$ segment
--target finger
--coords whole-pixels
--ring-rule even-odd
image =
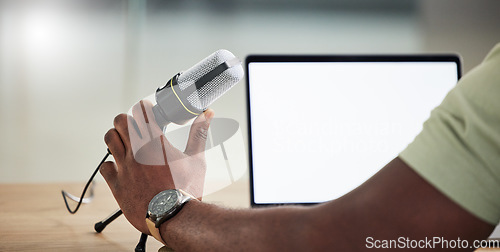
[[[146,133],[146,137],[147,135],[147,130],[146,123],[148,123],[148,119],[145,113],[143,113],[142,104],[142,99],[141,101],[135,104],[132,108],[132,115],[136,123],[134,126],[138,132],[140,138],[142,139],[143,137],[143,133]]]
[[[188,141],[186,148],[185,153],[189,155],[193,155],[197,153],[205,151],[205,146],[211,119],[214,117],[214,110],[208,109],[203,113],[196,118],[193,123],[190,130]]]
[[[112,187],[114,188],[118,172],[118,169],[115,163],[111,161],[106,161],[108,162],[104,162],[99,169],[101,174],[107,183],[110,188]]]
[[[153,139],[159,136],[163,133],[157,124],[152,109],[153,105],[150,101],[146,100],[142,100],[132,107],[132,114],[137,126],[139,133],[140,138],[146,141]]]
[[[114,118],[114,124],[115,128],[119,135],[123,143],[124,149],[124,154],[128,152],[132,153],[131,152],[131,147],[129,131],[128,127],[129,123],[134,119],[132,117],[126,114],[120,114]],[[110,149],[113,154],[113,150]]]
[[[158,136],[158,133],[162,135],[163,135],[163,130],[156,122],[155,113],[154,115],[153,108],[153,104],[151,101],[147,100],[142,100],[142,107],[143,113],[145,113],[150,123],[150,126],[153,132],[155,138],[156,137]]]
[[[119,134],[116,129],[112,128],[105,134],[104,139],[105,142],[108,147],[109,150],[112,154],[117,162],[121,162],[124,158],[125,154],[125,148],[121,138]]]

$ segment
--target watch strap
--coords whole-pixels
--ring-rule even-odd
[[[168,247],[168,246],[161,236],[160,229],[158,228],[156,228],[155,223],[148,218],[146,218],[146,223],[149,230],[152,236],[157,240],[163,244]]]

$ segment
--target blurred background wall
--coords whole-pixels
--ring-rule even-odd
[[[191,66],[217,49],[226,48],[243,60],[250,53],[374,54],[397,53],[457,52],[463,56],[465,73],[479,63],[486,54],[500,39],[500,2],[495,0],[422,0],[377,0],[170,0],[130,1],[108,0],[95,1],[81,0],[60,1],[52,0],[24,1],[0,0],[0,183],[76,181],[85,181],[105,153],[104,134],[111,127],[114,116],[129,109],[138,100],[152,93],[174,74]],[[227,117],[237,120],[246,136],[245,83],[241,82],[213,105],[217,117]]]

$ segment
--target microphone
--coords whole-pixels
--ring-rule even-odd
[[[180,125],[184,124],[204,111],[216,100],[230,89],[243,78],[244,73],[240,60],[227,50],[222,49],[213,53],[192,67],[185,71],[177,74],[173,77],[163,86],[158,88],[154,94],[155,100],[153,108],[153,112],[157,123],[162,128],[172,122]],[[65,204],[69,212],[73,214],[78,210],[82,202],[85,200],[84,196],[89,185],[97,173],[101,165],[107,158],[110,154],[109,149],[106,155],[93,173],[84,189],[80,198],[73,196],[63,190],[62,192]],[[118,209],[115,213],[95,225],[96,232],[100,232],[112,221],[123,213]],[[71,210],[65,197],[78,202],[78,204],[75,210]]]
[[[240,60],[227,50],[222,49],[213,53],[192,67],[185,71],[177,74],[173,77],[163,86],[158,88],[154,95],[156,103],[152,109],[157,124],[162,128],[166,126],[171,122],[181,125],[184,124],[207,109],[212,103],[225,93],[243,78],[243,68]],[[122,211],[119,209],[105,219],[95,224],[94,228],[97,233],[101,233],[106,226],[121,215]],[[146,241],[148,236],[143,233],[135,249],[136,252],[141,252],[145,251]],[[96,170],[90,180],[91,181],[101,165],[102,161]],[[104,161],[110,153],[108,149],[108,153],[103,160]],[[85,189],[82,195],[82,200],[85,193]],[[67,205],[68,210],[71,211]]]
[[[192,67],[185,71],[177,74],[173,77],[163,86],[158,88],[154,94],[155,100],[153,108],[153,112],[157,124],[162,128],[172,122],[180,125],[184,124],[204,111],[216,100],[230,89],[243,78],[243,68],[240,60],[227,50],[222,49],[213,53]],[[75,210],[71,210],[65,197],[73,196],[62,190],[64,201],[69,212],[73,214],[77,212],[83,200],[89,184],[91,183],[102,164],[112,152],[108,151],[90,178],[85,187],[80,198],[74,197],[69,198],[79,202]],[[124,213],[119,209],[105,219],[95,224],[94,228],[97,233],[103,232],[107,225]],[[141,233],[141,238],[134,251],[145,251],[147,235]]]
[[[163,86],[158,88],[154,95],[156,103],[152,108],[155,118],[157,124],[162,128],[172,122],[180,125],[184,124],[207,109],[211,104],[230,89],[243,78],[244,72],[240,60],[227,50],[222,49],[213,53],[192,67],[185,71],[177,74],[173,77]],[[106,226],[122,214],[122,210],[118,209],[112,214],[103,220],[95,224],[94,228],[97,233],[101,233]],[[148,235],[141,234],[141,238],[134,251],[145,251],[145,243]]]
[[[227,50],[222,49],[213,53],[192,67],[185,71],[177,74],[173,77],[163,86],[157,89],[155,95],[156,105],[153,106],[153,112],[155,116],[157,124],[161,127],[167,126],[170,122],[181,125],[203,112],[217,99],[225,93],[243,78],[243,68],[240,60]]]

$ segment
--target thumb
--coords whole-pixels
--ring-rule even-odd
[[[205,150],[205,146],[208,133],[208,129],[210,125],[210,122],[214,116],[214,110],[208,109],[203,113],[196,118],[193,123],[190,130],[189,137],[184,154],[191,155],[196,154]]]

